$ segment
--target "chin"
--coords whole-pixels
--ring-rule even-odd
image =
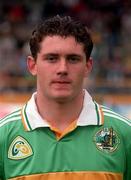
[[[60,98],[55,98],[55,101],[60,104],[63,104],[68,102],[71,101],[71,98],[63,97],[58,97]]]
[[[70,101],[72,99],[72,95],[70,94],[57,94],[59,95],[55,95],[54,98],[57,102],[61,102],[62,103]]]

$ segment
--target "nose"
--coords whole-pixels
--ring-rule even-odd
[[[66,75],[68,74],[68,65],[66,60],[65,59],[61,59],[59,62],[57,72],[57,74]]]

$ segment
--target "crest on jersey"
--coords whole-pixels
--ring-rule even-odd
[[[19,159],[23,159],[32,155],[33,153],[32,149],[28,142],[23,137],[19,136],[17,136],[13,141],[10,146],[8,152],[8,157],[9,159],[13,159],[17,160]]]
[[[104,127],[104,128],[100,130],[95,134],[94,139],[96,145],[98,149],[104,152],[114,152],[117,148],[120,142],[120,140],[117,134],[112,127],[108,128]]]

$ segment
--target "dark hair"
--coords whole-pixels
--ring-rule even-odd
[[[84,50],[87,57],[88,59],[90,56],[91,52],[93,48],[93,43],[91,37],[91,36],[87,27],[78,21],[74,20],[69,16],[59,17],[61,16],[57,15],[44,21],[39,25],[37,27],[32,33],[32,35],[29,42],[30,46],[31,53],[34,58],[37,58],[37,54],[40,50],[40,44],[42,41],[46,36],[50,36],[57,35],[65,37],[72,36],[76,39],[76,41],[83,44],[84,46]]]

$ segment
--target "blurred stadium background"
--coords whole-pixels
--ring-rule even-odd
[[[17,0],[1,0],[0,3],[0,117],[2,117],[16,108],[22,106],[23,103],[27,101],[33,91],[35,91],[35,80],[31,77],[26,68],[26,57],[29,53],[28,41],[31,31],[40,20],[57,14],[66,15],[70,15],[75,18],[79,19],[91,29],[94,45],[92,56],[94,60],[94,68],[89,80],[85,81],[85,86],[99,103],[107,105],[116,111],[130,118],[131,118],[131,1],[129,0],[42,0],[25,0],[21,1]]]

